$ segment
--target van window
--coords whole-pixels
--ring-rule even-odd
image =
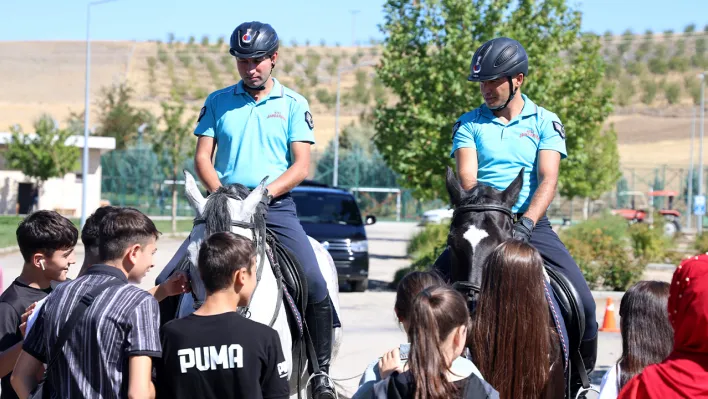
[[[301,222],[310,223],[322,223],[352,225],[363,225],[362,218],[355,200],[352,196],[328,193],[306,192],[292,192],[292,196],[296,204],[297,211],[297,215]]]

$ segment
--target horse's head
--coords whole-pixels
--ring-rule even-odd
[[[230,231],[254,240],[253,229],[258,230],[259,225],[264,223],[264,206],[261,202],[264,193],[266,177],[261,182],[251,193],[245,186],[238,184],[223,186],[205,198],[198,189],[194,178],[189,172],[185,171],[185,192],[189,203],[194,209],[196,214],[195,225],[190,235],[189,258],[193,265],[197,264],[197,259],[199,246],[204,238],[216,232]]]
[[[518,175],[506,189],[501,191],[483,184],[478,184],[470,190],[464,190],[451,168],[447,168],[446,184],[451,203],[455,209],[451,223],[448,239],[448,245],[450,249],[451,267],[451,278],[453,282],[461,281],[470,283],[474,288],[480,289],[483,265],[490,253],[503,241],[511,238],[513,223],[513,216],[511,209],[517,200],[523,184],[524,169],[522,168]]]

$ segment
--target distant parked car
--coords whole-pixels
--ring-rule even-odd
[[[318,241],[328,250],[334,261],[340,282],[348,282],[351,286],[353,291],[363,292],[367,289],[368,283],[369,261],[368,242],[364,225],[373,225],[376,221],[376,217],[368,214],[363,221],[359,208],[353,195],[348,191],[309,181],[305,181],[299,186],[293,189],[291,193],[296,205],[298,217],[306,233],[311,237]]]
[[[422,225],[434,223],[442,223],[445,219],[449,220],[452,219],[453,209],[447,208],[438,208],[440,209],[435,209],[427,211],[423,213],[421,223]]]

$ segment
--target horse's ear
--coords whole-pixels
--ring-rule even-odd
[[[525,168],[522,168],[517,176],[502,193],[502,200],[505,206],[511,208],[517,201],[522,188],[523,187],[524,179]]]
[[[250,220],[251,216],[254,214],[259,203],[262,201],[265,190],[265,184],[269,176],[266,176],[259,184],[246,198],[243,202],[242,209],[241,220]]]
[[[185,193],[189,203],[195,210],[198,217],[203,213],[206,200],[201,193],[198,188],[195,180],[193,176],[186,170],[184,170],[185,180]]]
[[[448,166],[446,174],[446,184],[450,199],[451,204],[456,207],[460,204],[462,197],[465,192],[456,176],[455,175],[451,167]]]

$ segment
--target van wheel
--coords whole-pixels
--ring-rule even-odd
[[[353,292],[365,292],[368,287],[368,279],[364,279],[362,280],[349,281]]]

